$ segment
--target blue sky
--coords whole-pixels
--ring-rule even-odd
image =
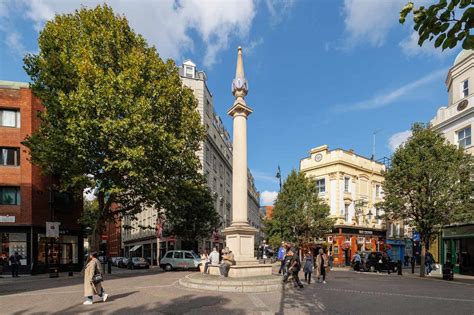
[[[230,88],[235,69],[237,45],[243,46],[245,71],[250,87],[247,103],[255,110],[248,121],[248,160],[258,188],[262,193],[262,203],[269,203],[278,189],[278,182],[274,176],[280,164],[284,178],[293,168],[298,169],[300,159],[306,157],[311,148],[325,144],[332,148],[354,149],[356,153],[370,157],[372,153],[372,133],[377,130],[376,157],[389,156],[395,146],[405,139],[412,122],[428,122],[435,114],[437,109],[447,104],[447,94],[444,82],[447,72],[459,50],[440,52],[427,43],[421,49],[416,43],[417,39],[410,24],[402,25],[398,24],[398,12],[407,0],[319,0],[310,1],[258,0],[222,1],[200,0],[124,1],[107,1],[117,13],[125,14],[135,31],[144,35],[150,44],[155,45],[163,58],[173,58],[178,64],[190,57],[208,76],[208,85],[213,95],[216,109],[230,132],[232,125],[225,113],[233,101]],[[45,21],[52,18],[56,12],[70,12],[82,5],[93,6],[102,1],[21,0],[13,1],[0,0],[0,80],[29,81],[22,68],[22,54],[39,51],[36,42],[38,33]],[[415,3],[430,3],[424,0]]]

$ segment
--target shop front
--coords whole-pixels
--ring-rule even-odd
[[[29,227],[2,227],[0,231],[0,265],[3,273],[7,273],[11,271],[11,267],[8,258],[16,252],[21,256],[21,264],[19,272],[24,274],[29,273],[33,274],[49,272],[49,268],[56,267],[61,271],[81,271],[83,264],[83,259],[79,258],[83,256],[83,239],[81,231],[72,231],[60,229],[60,234],[58,238],[45,237],[46,233],[45,228]]]
[[[474,276],[474,224],[467,224],[465,225],[450,226],[442,229],[442,244],[441,249],[442,263],[445,264],[450,263],[454,265],[454,272],[461,274]]]
[[[339,266],[349,266],[353,257],[356,252],[365,251],[379,251],[381,245],[385,243],[386,230],[366,228],[348,227],[343,226],[341,227],[335,227],[332,231],[332,233],[326,235],[329,248],[329,253],[334,257],[334,265]]]
[[[388,250],[387,251],[388,255],[389,255],[391,260],[396,262],[399,260],[404,263],[405,249],[405,240],[399,239],[392,239],[388,238],[386,241],[386,244],[390,245]]]

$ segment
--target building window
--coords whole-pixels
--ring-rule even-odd
[[[344,191],[346,192],[350,192],[350,179],[349,177],[345,177],[344,180]]]
[[[215,155],[213,153],[213,169],[216,173],[217,171],[217,159]]]
[[[468,80],[466,80],[461,83],[461,98],[467,97],[469,94],[469,84]]]
[[[326,189],[325,191],[325,179],[323,178],[324,179],[320,179],[316,180],[316,188],[319,194],[320,193],[325,193]]]
[[[5,110],[0,110],[0,126],[5,127],[9,127],[20,128],[20,111],[18,110],[9,110],[3,109]]]
[[[18,187],[0,187],[0,205],[20,205],[20,188]]]
[[[219,165],[219,172],[220,178],[223,178],[224,175],[223,166],[220,162]]]
[[[207,164],[210,164],[211,163],[210,156],[210,151],[208,146],[206,144],[205,149],[205,159]]]
[[[457,136],[458,134],[458,145],[463,148],[467,147],[471,145],[471,128],[470,126],[468,127],[463,129],[459,131],[458,130]]]
[[[185,73],[186,77],[194,78],[194,68],[190,66],[185,66]]]
[[[20,153],[18,148],[7,148],[3,147],[1,148],[0,149],[0,165],[5,166],[19,166],[20,164]]]
[[[349,204],[345,204],[344,212],[344,216],[345,222],[348,222],[349,220]]]
[[[380,198],[381,192],[381,186],[377,184],[375,187],[375,190],[376,198]]]

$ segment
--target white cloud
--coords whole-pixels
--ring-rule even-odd
[[[12,54],[14,56],[21,59],[26,53],[27,52],[21,41],[21,35],[18,33],[13,31],[8,34],[5,40],[5,43],[9,50]]]
[[[273,205],[278,195],[278,192],[276,191],[263,191],[260,195],[260,204],[263,206]]]
[[[205,45],[205,51],[203,62],[205,66],[210,67],[215,63],[219,52],[227,48],[231,39],[237,39],[244,40],[248,38],[250,29],[256,12],[256,0],[228,0],[224,1],[202,0],[162,0],[158,1],[136,0],[132,1],[116,0],[104,1],[111,6],[116,13],[125,15],[133,29],[144,36],[150,44],[155,45],[162,57],[178,60],[194,49],[194,44],[189,32],[196,32]],[[105,2],[100,0],[22,0],[24,17],[32,21],[36,30],[41,29],[46,21],[53,18],[55,13],[70,13],[82,6],[89,7],[94,7]]]
[[[266,0],[265,2],[268,10],[270,14],[271,18],[273,24],[277,24],[281,22],[290,12],[294,4],[295,4],[296,0]]]
[[[433,72],[417,80],[411,82],[393,90],[377,94],[371,98],[366,100],[360,101],[354,104],[350,104],[342,105],[335,106],[335,110],[344,112],[348,111],[365,110],[370,110],[379,108],[387,106],[404,97],[414,90],[435,81],[439,80],[446,75],[448,69],[441,69]]]
[[[251,172],[255,180],[262,182],[271,183],[275,183],[273,184],[279,183],[279,181],[272,173],[271,175],[260,171],[252,170]]]
[[[345,28],[348,35],[346,45],[350,47],[362,42],[367,41],[374,46],[379,47],[383,45],[389,31],[394,25],[398,24],[399,12],[407,0],[393,0],[389,1],[373,0],[345,0],[343,9]]]
[[[263,44],[264,42],[263,38],[260,37],[259,39],[251,41],[247,47],[245,49],[245,53],[246,55],[250,55],[253,54],[253,53],[257,47]]]
[[[434,56],[440,58],[444,57],[453,53],[456,50],[448,49],[442,52],[441,48],[435,48],[433,42],[425,41],[422,47],[419,46],[418,43],[419,36],[417,32],[413,31],[410,36],[401,41],[399,44],[404,54],[410,57],[419,55]]]
[[[406,142],[406,141],[412,134],[411,130],[407,130],[405,131],[399,132],[394,134],[389,138],[388,142],[388,146],[393,153],[398,147]]]
[[[399,43],[403,53],[408,56],[412,56],[420,54],[439,57],[443,55],[440,49],[435,49],[432,44],[419,47],[417,43],[418,38],[417,33],[413,32],[413,22],[411,21],[412,15],[407,19],[407,28],[399,24],[399,13],[408,0],[344,0],[343,14],[345,17],[344,22],[347,35],[343,48],[351,48],[357,45],[367,42],[375,47],[380,47],[384,44],[389,33],[394,28],[407,29],[411,30],[408,36]],[[432,4],[431,0],[415,0],[415,7]]]

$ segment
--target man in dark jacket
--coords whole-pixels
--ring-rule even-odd
[[[298,287],[303,288],[303,285],[300,280],[298,274],[301,268],[301,262],[296,250],[292,249],[291,248],[287,254],[287,255],[290,259],[289,258],[288,269],[287,273],[284,277],[283,281],[286,282],[290,274],[292,275],[294,284],[295,287],[300,286]]]
[[[14,252],[14,254],[10,256],[9,260],[10,260],[12,271],[12,277],[19,277],[18,275],[19,267],[21,264],[21,256],[17,253],[19,252]]]

